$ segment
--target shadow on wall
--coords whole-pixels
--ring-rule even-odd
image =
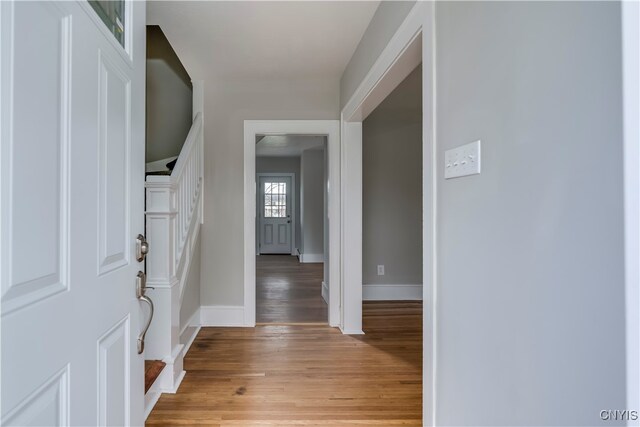
[[[192,83],[189,75],[159,26],[147,26],[146,96],[146,163],[162,161],[169,161],[178,156],[183,145],[192,123]]]

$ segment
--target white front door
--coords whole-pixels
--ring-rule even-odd
[[[1,117],[0,212],[1,323],[1,422],[3,426],[120,425],[143,425],[143,355],[138,355],[136,343],[144,310],[135,295],[136,274],[144,265],[136,260],[136,234],[143,233],[144,177],[145,4],[141,2],[110,2],[21,1],[0,3],[0,111]]]
[[[290,176],[259,176],[259,242],[260,246],[259,251],[262,254],[291,254],[292,250],[292,180]]]

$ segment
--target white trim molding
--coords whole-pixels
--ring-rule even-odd
[[[243,306],[200,306],[200,325],[203,327],[242,327],[246,326],[245,321],[245,310]]]
[[[324,281],[322,282],[321,295],[324,301],[328,304],[329,298],[329,288],[328,284]]]
[[[201,326],[189,326],[181,333],[180,340],[181,344],[184,345],[183,355],[186,356],[186,355],[198,334],[201,329]],[[198,310],[196,314],[200,315]],[[198,319],[199,321],[199,316]]]
[[[317,254],[307,254],[303,253],[301,254],[300,255],[300,263],[323,263],[324,261],[324,255],[323,253]]]
[[[330,268],[328,281],[330,288],[330,297],[328,305],[328,317],[330,326],[337,326],[341,323],[340,312],[340,232],[341,228],[340,207],[340,122],[336,120],[244,120],[244,301],[243,326],[251,327],[255,326],[256,310],[256,258],[256,190],[255,147],[256,135],[280,135],[287,134],[310,135],[327,135],[328,159],[328,208],[329,238],[330,242],[329,251]],[[206,318],[203,311],[202,319]]]
[[[186,355],[201,328],[200,315],[200,306],[194,312],[187,322],[183,325],[180,331],[180,337],[179,341],[184,347],[183,354]]]
[[[363,284],[363,294],[362,296],[364,301],[384,301],[423,300],[423,284]]]

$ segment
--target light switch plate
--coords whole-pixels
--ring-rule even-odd
[[[480,174],[481,170],[481,142],[480,140],[452,149],[445,151],[445,179],[453,178],[477,174]]]

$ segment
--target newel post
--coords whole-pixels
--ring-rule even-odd
[[[181,357],[176,359],[176,354],[180,352],[179,333],[179,305],[175,304],[179,297],[179,283],[176,273],[175,235],[177,210],[176,205],[176,192],[170,176],[148,176],[146,184],[146,226],[147,236],[150,246],[146,264],[147,285],[155,289],[148,289],[148,294],[155,304],[155,314],[149,330],[147,334],[145,356],[147,360],[163,360],[167,365],[160,379],[162,391],[169,392],[173,390],[183,372]]]

